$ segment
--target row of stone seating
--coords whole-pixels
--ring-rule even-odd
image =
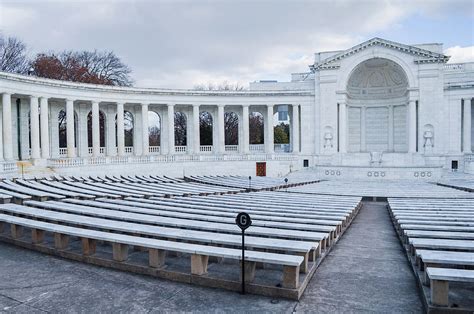
[[[243,191],[243,189],[213,186],[191,182],[185,182],[181,180],[158,181],[158,177],[147,176],[133,177],[123,177],[121,181],[116,177],[106,177],[92,177],[88,178],[80,177],[54,178],[34,180],[26,180],[20,179],[0,181],[0,197],[1,203],[8,203],[12,201],[18,204],[30,199],[42,201],[49,200],[58,200],[66,198],[85,199],[93,199],[99,197],[115,198],[132,197],[150,197],[154,196],[163,197],[194,195],[201,195],[225,193],[235,193]]]
[[[56,251],[67,252],[73,251],[69,238],[80,238],[83,256],[94,257],[97,241],[112,243],[112,263],[123,264],[128,258],[128,246],[146,248],[149,260],[147,267],[158,268],[164,278],[173,278],[173,271],[166,271],[171,262],[166,256],[168,252],[191,255],[191,276],[200,276],[206,273],[210,258],[237,260],[241,259],[240,246],[240,230],[235,224],[235,217],[238,212],[245,210],[251,215],[253,223],[247,231],[246,245],[247,249],[246,281],[250,284],[255,278],[257,263],[276,265],[284,269],[278,284],[287,290],[300,291],[312,274],[317,264],[353,219],[361,205],[361,199],[353,197],[342,198],[325,196],[304,196],[300,198],[295,195],[275,192],[248,193],[168,198],[156,197],[145,198],[132,196],[121,199],[100,197],[93,200],[74,198],[46,201],[28,200],[21,204],[0,204],[0,222],[11,225],[9,237],[6,231],[1,236],[16,241],[30,242],[33,247],[45,242],[45,234],[53,234]],[[22,228],[31,229],[31,238],[25,237]],[[269,279],[265,278],[254,286],[268,285]],[[205,278],[222,277],[221,273]],[[269,274],[275,274],[275,269],[268,269]],[[218,267],[232,267],[220,263]],[[232,273],[238,273],[237,266]]]
[[[474,194],[467,192],[437,185],[433,183],[418,181],[393,181],[387,180],[382,183],[378,181],[336,181],[321,181],[320,183],[304,185],[296,187],[289,188],[288,192],[312,194],[347,195],[352,196],[373,197],[386,199],[387,197],[410,198],[474,198]]]
[[[474,192],[474,179],[471,175],[470,177],[466,176],[465,178],[448,178],[438,181],[438,185],[443,186],[449,187],[453,188],[470,192]]]
[[[471,312],[474,308],[474,199],[413,199],[389,198],[389,207],[394,225],[401,239],[407,250],[407,254],[420,281],[429,291],[429,299],[432,306],[453,307],[459,308],[470,307]],[[455,291],[450,294],[449,290],[449,283],[454,283]],[[453,298],[450,303],[449,296]]]
[[[300,185],[305,184],[318,182],[318,180],[310,180],[312,181],[297,179],[289,180],[284,178],[254,177],[238,176],[231,176],[190,176],[185,178],[186,180],[203,183],[220,186],[249,189],[255,191],[271,189],[278,189],[291,187]]]

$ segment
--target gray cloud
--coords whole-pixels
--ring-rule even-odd
[[[268,0],[250,1],[144,1],[58,1],[11,1],[1,0],[0,5],[0,29],[7,34],[21,37],[32,49],[32,54],[41,51],[71,49],[89,49],[114,50],[133,70],[133,75],[137,86],[189,88],[198,83],[217,82],[224,80],[246,83],[253,80],[271,78],[288,79],[290,72],[306,71],[315,51],[346,48],[364,39],[367,34],[393,27],[401,20],[415,13],[433,16],[451,11],[459,15],[472,10],[472,1],[272,1]]]

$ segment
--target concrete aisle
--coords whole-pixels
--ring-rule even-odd
[[[296,308],[297,312],[313,311],[324,312],[339,312],[418,313],[423,311],[422,304],[419,296],[414,277],[392,225],[385,203],[377,202],[365,203],[350,227],[320,266]]]

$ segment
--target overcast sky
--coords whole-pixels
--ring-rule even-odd
[[[32,55],[41,51],[80,50],[113,50],[133,71],[132,76],[137,87],[191,88],[197,84],[217,83],[224,81],[246,85],[251,81],[267,79],[290,80],[290,72],[305,72],[313,61],[313,54],[319,51],[345,49],[373,37],[380,37],[403,43],[444,43],[445,53],[452,56],[451,62],[474,61],[474,0],[465,0],[351,1],[300,1],[296,0],[208,1],[195,0],[185,1],[55,0],[0,0],[0,30],[4,35],[19,37],[27,44]]]

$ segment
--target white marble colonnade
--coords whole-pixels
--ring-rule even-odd
[[[67,98],[62,100],[66,114],[66,148],[63,157],[72,158],[79,157],[126,156],[124,119],[125,103],[116,101],[113,115],[117,114],[117,141],[115,146],[115,121],[109,116],[104,126],[109,130],[105,133],[107,145],[105,151],[101,150],[100,137],[100,113],[102,105],[100,101],[96,100],[89,101]],[[250,135],[249,116],[251,104],[231,105],[220,104],[210,105],[191,104],[178,106],[191,108],[188,114],[187,146],[185,151],[179,150],[175,145],[174,120],[177,104],[171,103],[160,106],[166,109],[161,120],[161,146],[159,152],[163,154],[172,154],[179,153],[198,154],[206,151],[201,150],[200,139],[200,116],[202,106],[204,111],[211,107],[215,108],[213,120],[214,127],[213,134],[213,153],[226,154],[224,117],[226,110],[239,113],[239,136],[237,153],[246,154],[252,153],[249,142]],[[36,95],[27,96],[29,100],[31,141],[30,150],[30,158],[34,160],[54,158],[58,157],[60,149],[57,142],[50,132],[57,132],[57,128],[51,128],[51,123],[55,123],[54,115],[50,117],[51,109],[50,98]],[[2,93],[2,105],[0,127],[2,134],[0,141],[1,158],[5,160],[14,160],[13,150],[14,146],[12,132],[12,93]],[[140,125],[139,144],[134,138],[134,143],[139,149],[135,149],[135,155],[143,156],[150,155],[148,115],[152,103],[141,103],[140,118],[134,121],[134,128]],[[75,112],[85,102],[89,102],[92,114],[92,141],[91,154],[83,147],[79,152],[77,148],[87,142],[87,131],[80,127],[76,130],[75,123]],[[268,104],[263,106],[257,104],[264,118],[264,151],[258,151],[270,154],[274,153],[273,117],[277,104]],[[292,120],[290,133],[292,153],[298,153],[300,149],[299,104],[290,104]],[[87,125],[87,120],[81,122]],[[103,103],[110,106],[110,102]]]

